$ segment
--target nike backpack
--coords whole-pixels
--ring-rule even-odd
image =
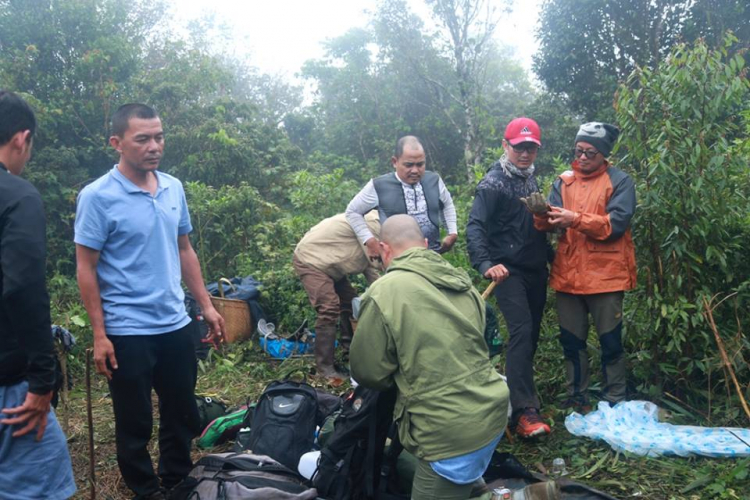
[[[318,400],[316,390],[306,383],[284,380],[270,383],[261,396],[254,411],[252,426],[248,447],[254,454],[267,455],[271,457],[292,470],[297,470],[300,457],[305,453],[313,449],[315,437],[318,409]]]

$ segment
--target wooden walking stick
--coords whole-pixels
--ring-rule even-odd
[[[492,293],[497,284],[495,281],[491,281],[487,288],[486,289],[482,294],[482,298],[486,301]]]
[[[750,417],[750,409],[744,397],[742,389],[738,381],[734,370],[726,352],[723,341],[719,333],[718,328],[714,320],[713,313],[714,309],[723,301],[736,294],[731,294],[715,305],[712,305],[715,296],[709,300],[704,297],[703,300],[705,310],[704,314],[714,335],[722,360],[724,368],[731,378],[734,385],[742,406],[749,419]]]
[[[85,372],[86,382],[86,397],[87,413],[88,435],[89,459],[89,473],[90,495],[91,500],[96,500],[96,494],[95,460],[94,441],[94,433],[92,407],[91,384],[91,367],[92,349],[86,349],[86,368]]]
[[[495,281],[491,281],[491,282],[482,294],[482,297],[485,301],[489,298],[497,284]],[[511,445],[513,443],[513,439],[507,425],[505,429],[505,434],[508,441]]]
[[[67,360],[67,354],[62,344],[56,341],[55,351],[59,362],[63,381],[60,394],[60,402],[62,403],[63,421],[63,429],[66,436],[69,436],[69,415],[70,411],[69,404],[68,379]]]

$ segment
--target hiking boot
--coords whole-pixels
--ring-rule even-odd
[[[550,426],[543,421],[537,408],[526,408],[518,418],[515,425],[515,432],[520,436],[524,438],[530,438],[549,434],[551,430]]]
[[[581,414],[584,415],[588,413],[592,410],[592,406],[587,402],[585,398],[577,397],[570,397],[563,401],[560,405],[560,409],[567,410],[572,410]]]
[[[354,334],[353,327],[351,322],[352,318],[351,312],[345,311],[340,313],[339,330],[340,328],[340,344],[342,348],[348,357],[349,348]]]
[[[606,402],[611,406],[609,407],[613,407],[618,403],[626,401],[626,399],[613,400],[605,396],[603,396],[601,400],[602,402]]]
[[[349,376],[339,371],[333,367],[327,367],[323,369],[317,367],[316,370],[315,375],[319,378],[335,387],[337,387],[344,383],[345,380],[349,378]]]
[[[324,378],[330,379],[334,378],[345,379],[346,375],[339,372],[335,369],[334,362],[334,345],[336,334],[336,328],[332,325],[318,326],[316,333],[315,351],[316,371],[317,375]]]

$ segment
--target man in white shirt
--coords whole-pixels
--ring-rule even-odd
[[[456,212],[451,196],[439,175],[426,169],[426,155],[420,140],[414,136],[405,136],[398,140],[395,153],[391,160],[395,171],[370,180],[364,187],[350,202],[346,210],[346,217],[359,239],[366,247],[368,256],[372,259],[379,258],[378,240],[368,228],[363,216],[374,208],[378,209],[381,224],[390,216],[398,214],[407,214],[415,219],[428,243],[429,248],[440,253],[448,252],[455,243],[458,235],[456,219]],[[446,227],[448,235],[440,242],[440,228],[441,220]]]

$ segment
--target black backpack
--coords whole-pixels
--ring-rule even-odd
[[[226,403],[208,396],[200,395],[195,395],[196,404],[198,408],[201,432],[213,421],[227,413],[227,407]]]
[[[322,449],[317,470],[313,478],[313,482],[320,496],[332,500],[386,500],[408,498],[394,493],[397,489],[395,462],[402,448],[398,441],[393,415],[397,392],[396,387],[382,392],[358,386],[355,390],[345,401],[340,413],[336,418],[333,431]],[[386,438],[391,436],[391,445],[386,454],[384,450]]]
[[[494,310],[489,302],[485,302],[486,316],[486,320],[484,333],[484,337],[487,344],[490,358],[495,356],[502,352],[503,346],[503,341],[499,329],[499,323]]]
[[[224,453],[204,456],[198,460],[188,477],[171,490],[169,498],[173,500],[283,500],[311,500],[317,498],[316,490],[309,487],[301,476],[269,457],[250,454]]]
[[[292,470],[297,470],[300,457],[313,449],[318,413],[318,400],[316,390],[306,383],[284,380],[270,383],[259,399],[252,418],[252,428],[247,448],[255,454],[268,455]]]

